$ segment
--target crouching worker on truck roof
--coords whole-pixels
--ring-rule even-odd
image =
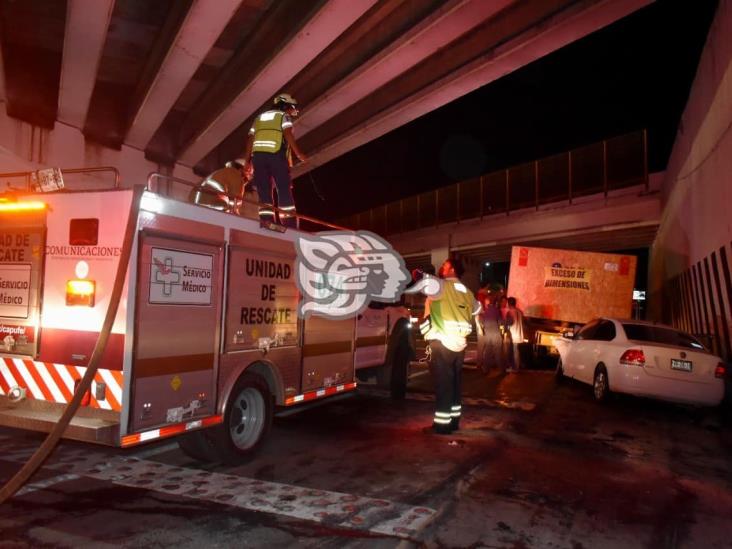
[[[289,168],[292,164],[292,153],[303,163],[306,159],[294,137],[292,129],[293,124],[292,119],[298,115],[297,101],[289,94],[283,93],[274,98],[274,109],[265,111],[256,117],[250,130],[245,149],[244,160],[252,163],[254,170],[254,184],[258,190],[260,204],[274,204],[274,191],[276,190],[278,207],[283,213],[280,223],[292,227],[296,226],[295,205],[292,193]],[[271,222],[275,220],[274,211],[263,207],[260,211],[260,219],[264,222]],[[271,186],[273,179],[275,189]]]
[[[189,202],[226,212],[232,213],[253,219],[257,219],[257,198],[256,193],[249,182],[252,178],[251,169],[247,170],[246,162],[239,159],[227,163],[225,168],[217,170],[204,179],[201,183],[194,188],[189,195]]]

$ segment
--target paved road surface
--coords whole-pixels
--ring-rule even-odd
[[[64,442],[29,487],[0,509],[0,547],[256,547],[555,547],[584,548],[621,547],[732,547],[732,430],[722,414],[619,396],[604,406],[592,402],[590,388],[571,382],[557,386],[547,371],[484,377],[474,370],[466,370],[464,428],[456,435],[445,437],[421,433],[433,415],[429,375],[413,379],[407,401],[393,402],[378,390],[363,388],[358,396],[277,420],[268,442],[254,458],[236,467],[194,462],[168,441],[128,451]],[[6,480],[38,444],[39,436],[6,429],[0,431],[0,479]]]

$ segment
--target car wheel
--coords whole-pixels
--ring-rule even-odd
[[[196,460],[204,462],[213,462],[218,461],[218,454],[215,446],[205,431],[199,430],[179,436],[176,440],[180,449],[188,456]]]
[[[227,403],[223,424],[210,431],[212,441],[221,460],[227,463],[234,464],[241,462],[243,458],[255,452],[259,447],[271,428],[273,413],[273,404],[271,395],[266,381],[257,375],[245,372],[240,377],[232,390]]]
[[[609,393],[609,386],[607,372],[606,368],[602,365],[598,365],[595,371],[593,383],[593,392],[595,400],[599,402],[607,400]]]
[[[555,379],[556,381],[561,383],[562,382],[566,379],[565,377],[561,356],[557,361],[557,365],[555,371]]]

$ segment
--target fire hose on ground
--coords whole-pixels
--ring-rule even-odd
[[[84,396],[90,388],[96,374],[116,316],[124,285],[128,265],[130,259],[141,197],[144,190],[144,186],[135,186],[133,192],[128,220],[125,231],[123,245],[107,312],[100,332],[85,373],[59,420],[38,449],[16,474],[0,489],[0,504],[4,503],[26,484],[29,479],[36,473],[55,448],[77,410]]]

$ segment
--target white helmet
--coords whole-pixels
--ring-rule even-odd
[[[280,93],[274,100],[274,106],[278,106],[281,104],[293,106],[297,106],[297,102],[289,93]]]

